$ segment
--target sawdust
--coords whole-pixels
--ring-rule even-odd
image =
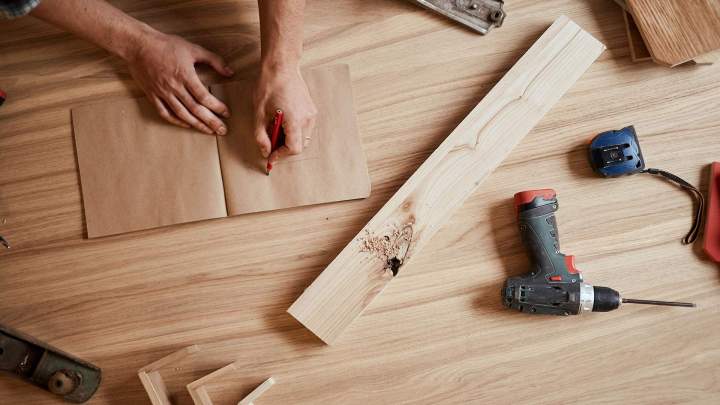
[[[365,235],[360,238],[360,251],[370,253],[387,265],[387,268],[391,268],[396,275],[398,269],[403,263],[406,257],[412,238],[413,231],[412,224],[409,223],[402,226],[394,226],[389,234],[381,235],[376,235],[365,229]]]

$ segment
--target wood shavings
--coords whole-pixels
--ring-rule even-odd
[[[360,238],[361,245],[360,251],[370,253],[380,260],[387,263],[395,275],[406,258],[412,238],[413,232],[412,224],[409,223],[402,226],[394,226],[391,232],[385,235],[375,235],[366,230],[364,236]]]

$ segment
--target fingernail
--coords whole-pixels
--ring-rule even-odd
[[[223,117],[228,118],[230,117],[230,115],[229,111],[226,110],[222,112]]]
[[[225,66],[224,68],[226,73],[229,75],[234,75],[234,71],[228,66]]]
[[[218,127],[217,134],[220,135],[224,135],[228,132],[227,131],[226,127],[222,126],[219,129]]]

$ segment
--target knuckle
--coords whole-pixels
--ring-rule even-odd
[[[200,103],[206,106],[210,106],[216,104],[214,101],[213,97],[208,94],[205,94],[200,97]]]
[[[199,105],[192,103],[194,104],[189,105],[188,108],[188,109],[191,113],[193,115],[197,117],[201,117],[204,115],[204,111],[201,109]]]

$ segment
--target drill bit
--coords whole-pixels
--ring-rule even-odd
[[[679,302],[662,301],[652,300],[648,300],[634,299],[622,298],[622,303],[640,304],[653,305],[670,306],[689,307],[696,307],[695,303]]]

